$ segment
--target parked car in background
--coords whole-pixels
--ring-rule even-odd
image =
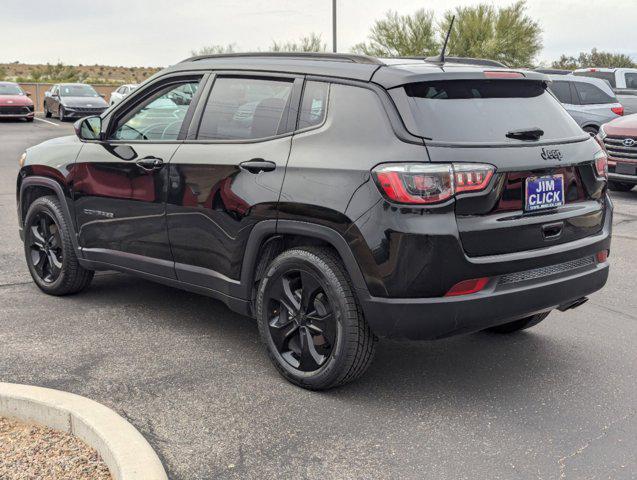
[[[550,90],[584,131],[596,135],[601,125],[611,121],[623,115],[624,109],[617,99],[612,89],[604,80],[593,78],[559,74],[550,76],[552,81],[549,86]]]
[[[609,182],[609,189],[617,191],[630,191],[637,183],[637,114],[633,114],[613,121],[602,126],[599,133],[599,138],[604,144],[608,154]]]
[[[70,83],[55,84],[50,91],[45,92],[44,105],[43,105],[45,117],[57,116],[62,121],[69,119],[75,119],[92,115],[99,115],[107,109],[108,105],[101,95],[96,92],[92,86],[86,84]]]
[[[158,73],[119,105],[76,123],[76,135],[53,140],[28,149],[21,157],[17,180],[19,225],[27,264],[35,283],[45,293],[64,296],[87,288],[96,270],[120,270],[218,298],[234,310],[256,318],[263,342],[278,372],[295,384],[315,391],[337,386],[359,377],[371,363],[378,336],[426,341],[484,330],[505,334],[535,326],[553,311],[576,308],[607,282],[613,206],[607,195],[607,156],[601,145],[584,132],[546,89],[546,75],[491,66],[458,64],[323,53],[261,53],[193,57]]]
[[[9,82],[0,82],[0,118],[5,118],[26,119],[28,122],[32,122],[34,118],[34,105],[28,94],[23,91],[17,83]]]
[[[584,69],[578,69],[573,72],[573,75],[603,79],[608,82],[622,104],[625,108],[626,115],[637,113],[637,68],[586,68]]]
[[[124,98],[137,89],[138,85],[136,84],[127,84],[121,86],[110,94],[110,106],[114,105],[120,102]]]

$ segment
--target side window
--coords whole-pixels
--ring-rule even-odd
[[[293,80],[265,79],[226,77],[219,77],[215,80],[203,114],[197,138],[209,140],[240,140],[266,138],[284,132],[287,120],[287,108],[293,86]]]
[[[596,86],[588,83],[578,82],[574,83],[582,105],[615,103],[617,100],[606,93]]]
[[[625,76],[626,84],[626,88],[631,89],[637,89],[637,73],[626,73]]]
[[[184,83],[172,84],[155,93],[152,97],[144,101],[118,121],[115,128],[110,136],[111,140],[176,140],[191,102],[198,88],[198,81],[189,81]]]
[[[117,94],[118,93],[122,94],[125,93],[125,87],[121,87],[117,90]]]
[[[563,81],[553,81],[550,85],[550,90],[557,98],[561,103],[568,104],[572,104],[571,91],[570,87],[569,82]]]
[[[324,82],[307,81],[305,85],[300,112],[298,129],[302,129],[319,125],[323,122],[326,114],[328,98],[329,84]]]

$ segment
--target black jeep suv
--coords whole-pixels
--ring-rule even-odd
[[[60,295],[78,292],[88,286],[95,270],[118,270],[218,298],[235,311],[256,317],[263,342],[277,370],[290,381],[307,389],[327,389],[361,376],[372,360],[377,337],[433,339],[483,330],[506,333],[536,325],[554,309],[564,310],[578,306],[607,282],[612,206],[606,193],[607,161],[603,147],[582,131],[547,89],[548,78],[539,73],[486,66],[432,63],[421,59],[390,59],[328,54],[248,54],[194,57],[156,74],[125,100],[98,117],[87,117],[76,124],[77,136],[55,139],[29,149],[23,155],[17,185],[19,219],[28,266],[37,286],[47,294]]]

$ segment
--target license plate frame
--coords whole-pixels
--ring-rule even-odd
[[[525,185],[524,212],[535,212],[557,208],[564,205],[564,174],[552,174],[547,175],[528,177],[525,180]],[[555,193],[559,193],[558,197]]]

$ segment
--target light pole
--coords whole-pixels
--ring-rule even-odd
[[[332,32],[333,52],[336,53],[337,51],[337,17],[336,4],[336,0],[332,0]]]

